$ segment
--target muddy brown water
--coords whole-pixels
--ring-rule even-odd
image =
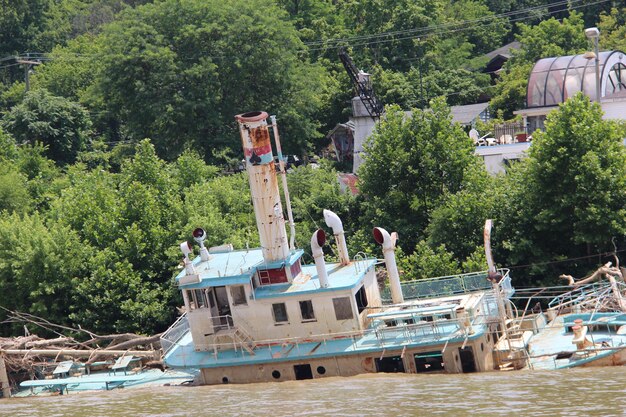
[[[528,371],[455,375],[372,374],[348,378],[330,378],[315,380],[277,383],[191,387],[162,387],[121,389],[105,392],[93,392],[53,397],[19,398],[0,400],[0,417],[9,417],[156,416],[160,417],[191,416],[470,416],[626,416],[626,367],[546,371]]]

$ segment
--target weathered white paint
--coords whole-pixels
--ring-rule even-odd
[[[326,225],[332,228],[334,236],[336,240],[337,247],[339,254],[340,261],[342,265],[347,265],[350,261],[348,253],[344,230],[341,219],[333,212],[324,208],[323,213]]]
[[[358,170],[363,161],[364,145],[373,132],[376,125],[375,121],[369,114],[359,97],[354,97],[352,100],[352,107],[353,115],[350,120],[354,123],[354,136],[353,159],[353,173],[357,173]]]
[[[313,234],[311,240],[311,249],[315,264],[319,282],[322,288],[326,288],[329,286],[325,263],[324,258],[324,254],[322,248],[324,244],[326,239],[324,230],[318,229]]]
[[[296,380],[294,365],[310,365],[314,379],[342,376],[344,377],[377,372],[375,362],[381,357],[381,353],[365,353],[356,355],[315,358],[310,360],[284,361],[277,360],[272,363],[224,367],[208,368],[202,369],[203,384],[276,382]],[[474,355],[476,371],[481,372],[494,370],[494,363],[492,355],[493,344],[487,341],[486,335],[476,340],[467,343],[465,347],[471,347]],[[402,356],[405,373],[417,374],[414,355],[441,350],[443,345],[406,349],[399,347],[384,351],[383,357]],[[460,343],[448,344],[442,355],[445,369],[435,373],[463,373],[459,353]],[[276,371],[281,375],[277,379],[272,375]],[[275,347],[278,353],[280,348]]]
[[[0,354],[0,387],[2,392],[3,398],[11,398],[11,391],[8,377],[5,364],[4,355]]]
[[[275,261],[284,259],[289,255],[289,250],[285,225],[277,180],[269,136],[269,132],[266,120],[268,116],[266,112],[254,112],[236,116],[238,123],[246,160],[246,169],[248,173],[252,199],[263,255],[266,261]],[[259,162],[251,163],[250,158],[251,153],[256,156],[263,155]]]
[[[233,306],[231,301],[231,312],[235,326],[240,327],[256,341],[301,337],[324,334],[356,331],[365,327],[367,309],[359,316],[355,298],[355,294],[361,286],[359,284],[356,288],[329,292],[318,292],[307,294],[248,300],[248,304]],[[381,306],[380,295],[373,268],[364,275],[363,281],[370,308]],[[352,306],[353,314],[353,319],[337,321],[332,299],[342,297],[349,297]],[[285,303],[289,322],[283,323],[275,323],[272,306],[276,303]],[[311,300],[315,316],[315,321],[302,320],[299,301]],[[246,294],[250,289],[246,285]]]
[[[404,299],[400,283],[400,279],[395,257],[395,244],[396,238],[392,238],[388,232],[384,229],[377,226],[374,230],[374,235],[377,242],[382,245],[383,252],[390,285],[392,300],[393,304],[400,304],[404,302]]]

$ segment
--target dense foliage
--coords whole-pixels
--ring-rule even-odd
[[[241,153],[234,114],[261,108],[278,116],[284,151],[306,157],[326,145],[322,138],[349,114],[353,86],[336,56],[337,47],[346,47],[357,66],[371,72],[376,93],[389,109],[370,140],[359,180],[359,196],[342,192],[331,163],[323,160],[318,169],[299,167],[288,175],[296,223],[296,244],[306,249],[312,232],[323,225],[322,209],[332,209],[343,219],[351,256],[360,251],[380,255],[370,236],[373,225],[400,232],[399,265],[406,280],[486,268],[481,248],[484,219],[494,218],[494,251],[498,263],[520,269],[513,275],[519,285],[551,281],[563,268],[572,273],[593,269],[601,254],[626,245],[625,149],[620,142],[626,134],[623,126],[602,120],[600,109],[582,96],[575,97],[550,116],[545,133],[536,134],[530,157],[496,178],[487,175],[465,132],[451,121],[449,106],[490,100],[492,111],[506,117],[524,104],[528,73],[536,60],[549,56],[579,53],[590,48],[582,28],[595,25],[601,29],[601,48],[625,49],[626,2],[556,2],[545,0],[360,0],[233,0],[0,0],[0,306],[40,315],[58,323],[91,328],[96,331],[161,331],[171,322],[181,301],[171,281],[179,254],[176,246],[198,225],[208,230],[210,246],[228,242],[239,248],[259,244],[245,174],[224,175],[225,167],[237,166]],[[515,39],[522,45],[497,76],[483,72],[487,53]],[[3,335],[21,329],[1,327]]]

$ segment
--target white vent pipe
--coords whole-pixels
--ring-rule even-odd
[[[183,260],[185,268],[186,275],[195,275],[196,271],[190,258],[190,256],[192,253],[192,247],[190,243],[184,240],[179,246],[184,256]]]
[[[336,242],[339,254],[340,262],[342,265],[346,265],[350,262],[348,254],[344,231],[341,219],[333,212],[329,210],[323,209],[323,215],[327,226],[332,228],[333,232]]]
[[[318,277],[320,285],[320,287],[325,288],[329,287],[327,272],[326,270],[324,256],[322,248],[325,243],[326,239],[325,232],[321,229],[317,229],[313,234],[311,240],[311,248],[314,259]]]
[[[393,232],[391,235],[384,229],[376,226],[373,230],[374,237],[377,243],[382,245],[383,252],[390,285],[392,300],[393,304],[400,304],[404,302],[397,265],[395,257],[395,246],[397,238],[397,233]]]

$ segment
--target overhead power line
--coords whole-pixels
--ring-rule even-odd
[[[573,10],[594,5],[608,2],[610,0],[598,0],[591,2],[587,2],[584,0],[562,0],[539,7],[537,6],[503,14],[482,17],[477,19],[463,21],[444,24],[432,25],[427,27],[375,34],[306,42],[305,45],[315,47],[307,49],[310,51],[317,51],[330,49],[342,44],[348,44],[352,47],[360,47],[417,38],[427,38],[432,36],[474,30],[479,23],[483,26],[488,26],[484,21],[490,21],[489,24],[494,23],[500,18],[542,10],[548,8],[564,6],[562,9],[551,10],[531,16],[520,16],[507,21],[512,23],[535,19],[541,17],[549,16],[569,10]]]

